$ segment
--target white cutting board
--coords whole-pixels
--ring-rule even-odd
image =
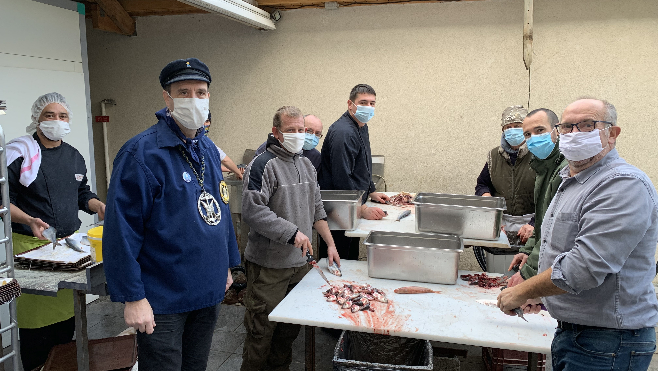
[[[557,322],[546,313],[526,315],[527,322],[520,318],[506,315],[496,308],[478,303],[477,300],[496,300],[499,289],[485,289],[470,285],[458,278],[457,285],[443,285],[391,280],[369,278],[367,274],[367,262],[353,261],[342,261],[343,277],[329,275],[324,258],[319,264],[331,282],[339,283],[349,281],[360,284],[369,284],[386,292],[391,305],[376,303],[374,314],[359,312],[354,315],[332,302],[327,302],[322,292],[329,287],[313,269],[304,278],[272,312],[269,316],[270,321],[393,335],[461,344],[491,347],[548,354]],[[394,289],[404,286],[420,286],[443,292],[439,294],[419,294],[411,295],[393,294]],[[460,271],[459,275],[471,272]]]

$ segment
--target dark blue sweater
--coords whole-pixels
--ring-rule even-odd
[[[359,127],[347,110],[339,119],[330,126],[322,146],[320,171],[318,177],[320,188],[326,190],[361,190],[365,191],[363,202],[367,200],[369,194],[375,191],[375,186],[372,180],[372,159],[369,139],[368,126]]]
[[[119,302],[134,301],[147,298],[155,314],[182,313],[215,305],[223,300],[228,268],[241,263],[228,205],[221,200],[219,188],[222,177],[219,154],[211,140],[204,136],[199,139],[199,149],[205,160],[205,190],[213,195],[218,202],[221,215],[220,223],[214,226],[208,225],[198,212],[197,203],[201,190],[192,170],[177,147],[182,145],[182,141],[167,124],[165,120],[174,120],[162,110],[155,114],[159,119],[158,123],[129,140],[121,149],[115,159],[108,195],[103,241],[105,271],[111,299]],[[191,175],[189,183],[184,180],[183,173]]]

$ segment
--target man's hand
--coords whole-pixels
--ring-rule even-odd
[[[327,257],[328,261],[328,265],[332,265],[334,262],[340,269],[340,258],[335,245],[331,245],[329,246],[328,247],[328,255]]]
[[[526,303],[528,299],[522,296],[518,286],[513,288],[509,288],[502,290],[497,299],[497,304],[500,309],[504,312],[509,315],[515,315],[513,310],[520,307]]]
[[[487,197],[492,197],[491,193],[485,192],[487,193],[484,193],[480,196]]]
[[[528,224],[524,224],[520,229],[517,234],[520,238],[521,243],[525,243],[531,237],[534,230],[534,227]]]
[[[147,299],[145,298],[138,301],[130,302],[125,302],[124,314],[124,318],[127,325],[132,327],[141,332],[145,332],[148,334],[152,334],[156,325],[152,309]]]
[[[362,212],[361,216],[365,219],[372,220],[380,220],[385,216],[384,211],[377,207],[366,207]]]
[[[515,265],[519,265],[519,270],[525,264],[529,256],[523,253],[519,253],[514,256],[514,257],[508,269],[508,271],[512,270],[512,269]]]
[[[374,192],[369,195],[369,196],[372,201],[380,203],[385,203],[390,200],[390,197],[384,194],[385,193]]]
[[[29,225],[34,236],[39,239],[43,240],[47,240],[48,239],[42,235],[44,234],[42,234],[44,230],[50,227],[47,223],[43,222],[40,218],[30,218],[28,225]]]
[[[104,220],[105,209],[106,205],[99,200],[97,199],[93,198],[88,201],[88,208],[93,212],[98,214],[99,220]]]
[[[308,250],[312,256],[313,253],[312,246],[311,242],[308,237],[301,232],[302,231],[297,231],[297,233],[295,237],[294,246],[302,249],[302,255],[306,257],[306,253]]]
[[[516,272],[515,274],[510,277],[507,281],[507,287],[510,288],[515,286],[525,281],[522,277],[520,273],[521,272]]]
[[[225,292],[229,289],[233,282],[232,275],[232,273],[229,267],[228,272],[228,273],[226,285]]]

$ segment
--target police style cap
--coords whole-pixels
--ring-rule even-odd
[[[166,65],[162,70],[159,77],[160,83],[163,89],[168,85],[178,81],[191,80],[206,81],[209,85],[211,82],[211,77],[207,66],[197,58],[189,58],[187,59],[181,59],[173,61]]]
[[[502,114],[501,127],[511,123],[520,123],[524,120],[527,115],[527,110],[523,106],[519,105],[513,105],[515,106],[510,106],[505,109]]]

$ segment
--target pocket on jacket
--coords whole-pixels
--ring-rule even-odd
[[[558,251],[562,252],[570,250],[575,246],[575,240],[578,232],[577,215],[574,213],[559,213],[556,218],[552,229],[551,240],[551,245]]]

